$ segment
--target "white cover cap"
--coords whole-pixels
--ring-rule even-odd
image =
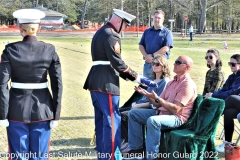
[[[115,15],[119,16],[121,18],[125,21],[126,21],[127,24],[130,25],[131,21],[137,17],[133,15],[126,12],[122,10],[117,9],[113,9]]]
[[[40,19],[45,17],[45,13],[39,10],[35,9],[22,9],[15,11],[13,14],[14,17],[17,18],[20,24],[35,23],[40,23]]]

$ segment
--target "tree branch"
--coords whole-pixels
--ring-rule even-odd
[[[174,2],[175,2],[182,7],[187,10],[189,10],[189,7],[188,7],[182,3],[177,0],[174,0]],[[198,12],[194,11],[191,10],[192,13],[196,15],[198,15]]]
[[[207,10],[213,7],[218,5],[223,2],[225,2],[225,0],[219,0],[216,2],[211,2],[213,3],[206,7],[208,8],[205,10]]]

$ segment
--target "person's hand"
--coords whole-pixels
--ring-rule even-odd
[[[0,125],[4,127],[8,127],[9,126],[9,122],[6,118],[5,120],[0,120]]]
[[[142,94],[148,98],[149,98],[155,99],[159,96],[153,91],[150,93],[144,89],[140,87],[135,86],[134,89],[136,91],[140,93],[141,94]]]
[[[132,108],[136,108],[136,104],[137,106],[136,102],[133,102],[132,104]]]
[[[58,126],[58,120],[51,120],[50,123],[50,128],[52,129]]]
[[[153,58],[151,54],[148,54],[144,57],[146,62],[148,63],[152,63]]]
[[[139,87],[135,86],[134,89],[136,91],[140,93],[141,94],[145,95],[146,96],[148,92],[144,89],[138,86]]]

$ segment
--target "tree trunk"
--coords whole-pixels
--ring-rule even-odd
[[[152,26],[151,25],[151,12],[150,5],[151,1],[150,3],[151,0],[148,0],[148,27]]]
[[[169,19],[173,19],[173,5],[172,0],[169,0],[169,6],[170,10]],[[168,25],[170,27],[172,22],[169,22]]]
[[[81,29],[84,29],[85,28],[84,24],[84,20],[86,12],[87,7],[86,9],[87,5],[86,5],[88,0],[85,0],[84,5],[83,12],[82,10],[81,23]]]
[[[215,28],[214,22],[212,22],[212,34],[214,32]]]

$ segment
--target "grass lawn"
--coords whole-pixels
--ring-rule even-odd
[[[38,39],[55,45],[61,60],[63,77],[63,93],[61,119],[57,128],[52,130],[50,153],[50,159],[96,159],[96,155],[93,149],[94,147],[89,144],[94,131],[94,114],[89,91],[83,90],[83,85],[92,64],[90,51],[91,43],[91,38],[87,38],[81,37],[77,38],[45,37],[38,37]],[[225,74],[225,80],[231,74],[229,66],[227,64],[232,54],[239,53],[239,41],[232,39],[227,41],[229,45],[229,49],[224,49],[222,43],[224,38],[215,39],[197,38],[190,42],[186,39],[174,37],[174,47],[171,51],[171,56],[169,60],[172,68],[174,60],[180,55],[186,55],[191,57],[194,62],[194,66],[191,72],[191,75],[198,87],[198,93],[202,93],[205,76],[207,70],[205,56],[206,51],[210,48],[217,48],[220,52],[223,63],[223,70]],[[142,72],[143,62],[141,54],[138,49],[138,43],[140,38],[135,37],[131,38],[130,37],[122,39],[122,57],[128,66],[140,73]],[[133,92],[133,89],[136,84],[129,81],[120,80],[121,97],[120,106],[128,99]],[[0,154],[7,153],[7,147],[6,130],[1,126],[0,143]],[[0,49],[3,51],[5,44],[21,40],[21,37],[0,37]],[[218,137],[223,126],[219,125],[217,136]],[[224,159],[222,154],[219,155],[219,159]],[[220,144],[221,140],[216,140],[216,144]],[[237,137],[234,134],[234,142]]]

